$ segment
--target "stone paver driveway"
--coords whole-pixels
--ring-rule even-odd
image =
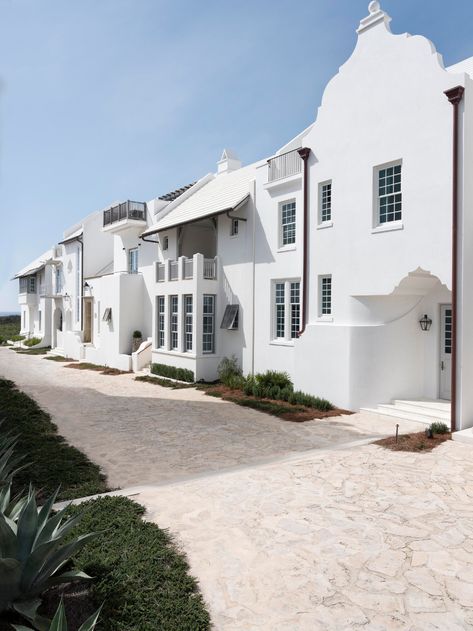
[[[92,371],[82,371],[66,368],[63,364],[46,360],[42,356],[20,355],[7,348],[0,348],[0,375],[10,379],[36,399],[42,408],[50,412],[62,435],[71,443],[82,450],[104,470],[112,487],[128,487],[134,485],[175,480],[209,472],[271,460],[288,454],[323,448],[377,436],[394,433],[395,421],[383,417],[355,415],[299,424],[290,422],[208,396],[194,389],[173,390],[133,380],[135,375],[106,376]],[[418,423],[401,423],[403,429],[422,428]]]

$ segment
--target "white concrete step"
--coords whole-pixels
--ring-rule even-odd
[[[469,428],[467,429],[455,432],[452,435],[452,440],[473,446],[473,428]]]
[[[362,408],[362,411],[407,420],[423,423],[428,425],[435,421],[439,422],[443,422],[449,425],[450,421],[450,403],[445,401],[425,400],[396,400],[390,404],[380,404],[375,408]]]
[[[443,408],[437,408],[425,406],[415,405],[408,402],[396,402],[391,405],[383,404],[379,405],[380,408],[387,407],[391,408],[392,407],[398,410],[415,414],[420,414],[431,418],[434,420],[439,419],[437,420],[450,421],[450,407],[447,411]]]

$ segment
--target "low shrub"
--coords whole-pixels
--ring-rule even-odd
[[[236,377],[242,377],[242,371],[238,363],[238,361],[235,355],[230,356],[232,357],[224,357],[220,362],[218,366],[217,371],[218,377],[221,382],[230,387],[229,381],[233,380]]]
[[[445,434],[450,432],[450,429],[445,423],[441,422],[432,422],[429,427],[429,428],[433,434]]]
[[[138,339],[142,338],[142,334],[141,331],[137,330],[136,329],[133,333],[133,338]]]
[[[282,372],[270,370],[268,370],[264,373],[259,373],[255,375],[255,379],[258,384],[263,388],[269,389],[277,385],[280,388],[292,388],[293,386],[292,382],[289,376],[286,372]]]
[[[25,340],[25,337],[26,336],[17,334],[18,335],[12,335],[10,339],[15,342],[17,341],[21,341]]]
[[[193,383],[195,380],[194,372],[188,369],[180,368],[164,364],[156,363],[151,363],[151,372],[157,375],[190,383]]]
[[[135,381],[151,383],[151,384],[169,388],[174,389],[183,389],[195,387],[194,384],[185,384],[170,380],[165,378],[153,377],[148,375],[144,375],[135,377]]]
[[[237,390],[242,390],[246,382],[245,378],[241,375],[234,375],[227,377],[224,383],[226,386],[232,389]]]
[[[73,558],[75,566],[94,576],[94,581],[91,586],[91,595],[96,606],[103,604],[100,627],[104,631],[154,631],[209,631],[210,619],[196,581],[189,573],[189,563],[173,541],[169,533],[151,522],[141,520],[146,509],[126,497],[105,497],[90,501],[69,509],[72,514],[82,513],[82,519],[73,534],[77,536],[91,531],[100,531],[106,534],[93,540]]]
[[[42,341],[42,338],[34,337],[33,337],[24,341],[24,345],[30,347],[34,346],[38,344]]]

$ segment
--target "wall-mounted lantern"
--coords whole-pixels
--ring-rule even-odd
[[[432,319],[427,316],[427,314],[425,314],[419,321],[420,326],[422,331],[429,331],[431,327],[432,323]]]

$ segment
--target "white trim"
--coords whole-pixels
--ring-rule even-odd
[[[404,225],[402,220],[394,222],[389,222],[380,225],[374,228],[372,228],[371,233],[374,234],[393,231],[400,230],[404,230]]]
[[[319,223],[316,227],[317,230],[319,230],[333,227],[333,221],[329,220],[331,221],[327,221]]]

